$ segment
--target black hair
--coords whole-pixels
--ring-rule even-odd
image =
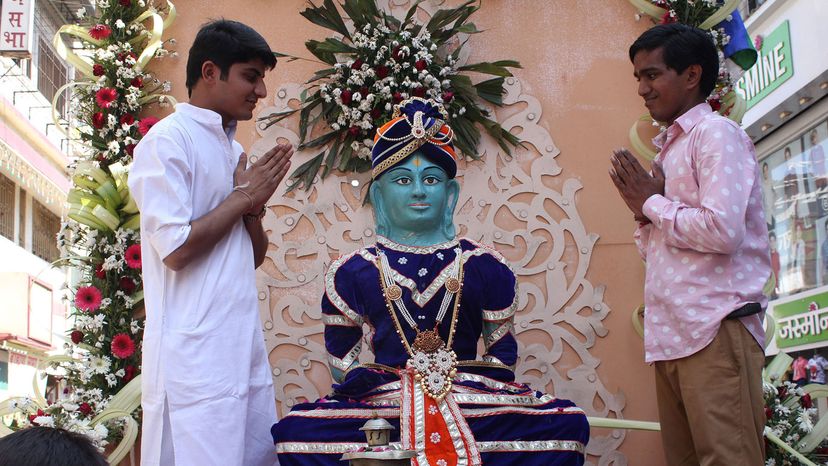
[[[272,50],[264,38],[252,28],[242,23],[233,20],[219,19],[203,25],[197,34],[189,52],[186,70],[186,86],[191,97],[193,87],[201,77],[202,66],[207,60],[215,63],[221,71],[220,78],[225,80],[232,64],[247,62],[258,58],[271,70],[275,67],[277,60]]]
[[[36,426],[21,430],[0,438],[0,466],[76,466],[80,465],[89,466],[108,466],[107,461],[92,443],[89,438],[81,434],[61,429],[41,426]]]
[[[663,57],[665,65],[681,75],[690,65],[697,64],[702,68],[699,90],[705,99],[714,90],[719,71],[719,61],[718,52],[711,35],[700,29],[691,27],[681,23],[673,23],[654,26],[639,36],[629,49],[629,57],[632,62],[636,54],[641,51],[651,51],[663,47]]]

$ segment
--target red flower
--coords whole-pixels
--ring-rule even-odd
[[[92,119],[92,124],[96,129],[100,129],[104,126],[105,120],[104,116],[102,112],[97,112],[93,114]]]
[[[389,72],[389,71],[388,67],[384,66],[381,65],[376,68],[375,71],[376,76],[380,79],[383,79],[388,76]]]
[[[370,92],[369,88],[366,86],[364,86],[360,88],[359,91],[363,99],[365,99],[365,98]]]
[[[340,97],[343,104],[347,105],[351,103],[352,99],[352,93],[351,91],[346,89],[347,90],[342,91],[341,95]]]
[[[136,287],[135,282],[131,278],[127,277],[122,277],[119,282],[120,287],[127,295],[131,295],[135,291]]]
[[[70,335],[70,338],[74,345],[75,344],[79,344],[82,340],[84,335],[81,331],[77,330],[73,330]]]
[[[133,244],[126,249],[125,255],[125,259],[128,267],[132,269],[140,269],[142,264],[141,263],[141,251],[140,244]]]
[[[370,113],[372,119],[376,120],[377,119],[381,116],[382,112],[382,110],[380,107],[376,107],[372,109]]]
[[[402,95],[400,92],[396,92],[392,95],[392,99],[395,104],[400,103],[403,99]]]
[[[125,333],[119,333],[112,339],[111,348],[112,353],[116,358],[123,359],[127,358],[133,355],[135,351],[135,345],[131,338]]]
[[[402,53],[400,44],[392,50],[392,56],[396,61],[400,61],[403,57],[404,56]]]
[[[670,10],[669,10],[664,13],[664,14],[661,19],[661,23],[659,24],[667,24],[676,23],[677,19],[672,15],[671,14]]]
[[[771,420],[773,415],[773,410],[769,407],[766,406],[765,409],[766,420]]]
[[[125,366],[125,373],[124,378],[123,376],[124,381],[128,382],[134,378],[137,372],[137,370],[134,366],[130,365]]]
[[[124,7],[129,7],[131,4],[131,0],[119,0],[119,4]]]
[[[412,94],[417,97],[424,97],[425,95],[425,88],[422,86],[418,86],[420,87],[417,87],[412,90]]]
[[[442,98],[445,103],[448,103],[452,101],[454,97],[454,93],[450,91],[446,91],[442,93]]]
[[[120,121],[121,124],[131,125],[135,122],[135,118],[130,114],[129,115],[128,113],[121,116]]]
[[[125,147],[125,151],[129,156],[133,156],[134,150],[136,145],[134,144],[127,144]]]
[[[95,269],[94,274],[97,278],[102,279],[102,280],[106,278],[106,271],[103,270],[102,265],[103,264],[98,264]]]
[[[80,412],[84,415],[87,416],[92,413],[92,409],[90,405],[86,402],[84,402],[79,405],[78,410]]]
[[[348,129],[349,136],[350,135],[356,137],[358,136],[360,132],[360,128],[356,127],[357,126],[353,126]]]
[[[144,137],[154,125],[160,121],[158,118],[152,117],[146,117],[139,121],[138,129],[140,134]]]
[[[800,398],[800,402],[801,406],[805,409],[809,409],[813,407],[813,403],[810,394],[806,393]]]
[[[94,64],[93,67],[93,75],[97,77],[101,76],[105,74],[105,69],[102,65],[98,64]]]
[[[356,70],[360,70],[364,62],[360,59],[358,59],[354,61],[351,66],[351,69]]]
[[[141,77],[136,77],[131,80],[130,86],[137,88],[142,88],[143,86],[143,81]]]
[[[414,67],[419,71],[421,71],[425,69],[427,65],[426,61],[422,59],[415,62]]]
[[[109,26],[102,24],[98,24],[89,29],[89,33],[92,38],[98,40],[102,40],[108,38],[111,34],[111,29]]]
[[[96,102],[98,106],[105,109],[110,107],[110,106],[118,97],[117,91],[113,88],[102,88],[96,92]]]
[[[718,99],[713,98],[708,100],[708,104],[710,105],[712,110],[715,112],[719,111],[722,105],[720,100]]]
[[[85,286],[79,288],[76,293],[75,300],[75,305],[78,309],[90,312],[97,310],[100,307],[102,299],[102,295],[99,289],[93,286]]]

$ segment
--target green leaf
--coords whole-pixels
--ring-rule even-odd
[[[343,149],[340,155],[340,162],[337,168],[341,171],[345,171],[351,158],[353,153],[353,148],[350,146],[353,140],[350,136],[346,137],[343,143]]]
[[[460,17],[465,14],[465,10],[469,8],[476,8],[468,6],[473,4],[475,0],[470,0],[457,7],[452,9],[442,9],[435,12],[427,24],[426,29],[431,33],[432,33],[443,28]]]
[[[401,24],[401,29],[404,29],[409,23],[415,15],[419,5],[423,0],[416,0],[409,9],[406,14],[404,19]]]
[[[339,33],[346,37],[350,38],[349,32],[341,16],[332,0],[324,0],[322,6],[311,5],[310,7],[300,13],[304,17],[313,23]]]
[[[300,144],[298,148],[300,150],[307,148],[313,147],[317,147],[325,144],[338,135],[334,130],[306,143]]]
[[[502,106],[503,102],[502,98],[505,93],[505,89],[503,87],[504,79],[502,76],[484,81],[474,85],[475,88],[479,97],[498,106]]]
[[[258,118],[257,121],[264,122],[264,130],[292,115],[298,111],[295,109],[293,110],[273,113],[269,115],[262,117]]]
[[[355,48],[337,39],[331,38],[327,38],[325,41],[317,44],[316,47],[320,52],[335,53],[356,53],[357,51]]]
[[[458,71],[470,71],[499,76],[508,77],[513,76],[511,72],[506,67],[517,68],[521,68],[520,63],[512,60],[502,60],[504,61],[490,62],[482,62],[463,66],[458,68]]]
[[[336,138],[331,146],[331,147],[326,158],[325,158],[323,170],[321,176],[322,179],[326,178],[329,173],[334,166],[335,165],[336,157],[338,154],[341,143],[341,139]]]
[[[309,171],[315,175],[319,165],[316,165],[316,170],[313,170],[313,166],[317,163],[316,159],[322,160],[322,154],[320,154],[315,157],[307,161],[294,170],[289,177],[290,183],[287,190],[289,192],[301,186]],[[309,190],[309,187],[305,188]],[[311,182],[313,178],[311,177]]]
[[[327,68],[325,69],[316,71],[313,76],[309,80],[304,83],[309,84],[321,79],[328,77],[336,72],[336,68]],[[305,99],[300,99],[303,100]]]
[[[336,58],[333,53],[327,52],[319,49],[322,42],[314,40],[309,40],[305,42],[305,44],[307,49],[316,57],[325,63],[331,65],[335,65],[337,62]]]

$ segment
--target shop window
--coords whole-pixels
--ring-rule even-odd
[[[15,200],[15,185],[13,181],[0,173],[0,234],[14,242]]]
[[[36,200],[33,200],[32,219],[32,253],[48,262],[53,262],[59,258],[59,253],[56,242],[56,237],[60,227],[60,218]]]
[[[780,297],[828,284],[828,160],[825,155],[828,150],[828,122],[824,121],[803,133],[763,159],[759,164],[762,175],[763,201],[769,230],[772,265],[777,277],[775,297]]]

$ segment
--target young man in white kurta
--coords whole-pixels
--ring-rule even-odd
[[[191,102],[206,102],[218,111],[181,102],[174,113],[155,125],[137,147],[128,185],[141,211],[142,259],[147,320],[143,345],[143,396],[142,465],[191,465],[252,466],[277,464],[269,429],[277,419],[271,375],[261,328],[254,271],[262,256],[260,218],[250,212],[261,209],[290,165],[285,159],[274,180],[264,186],[251,176],[240,144],[234,141],[236,119],[248,119],[245,109],[224,111],[227,102],[212,105],[209,93],[235,84],[222,72],[224,79],[210,76],[191,96]],[[258,61],[252,74],[264,74],[265,64]],[[260,99],[266,94],[263,82],[254,91]],[[192,251],[192,242],[201,240],[198,250]],[[224,222],[221,232],[212,231]]]

